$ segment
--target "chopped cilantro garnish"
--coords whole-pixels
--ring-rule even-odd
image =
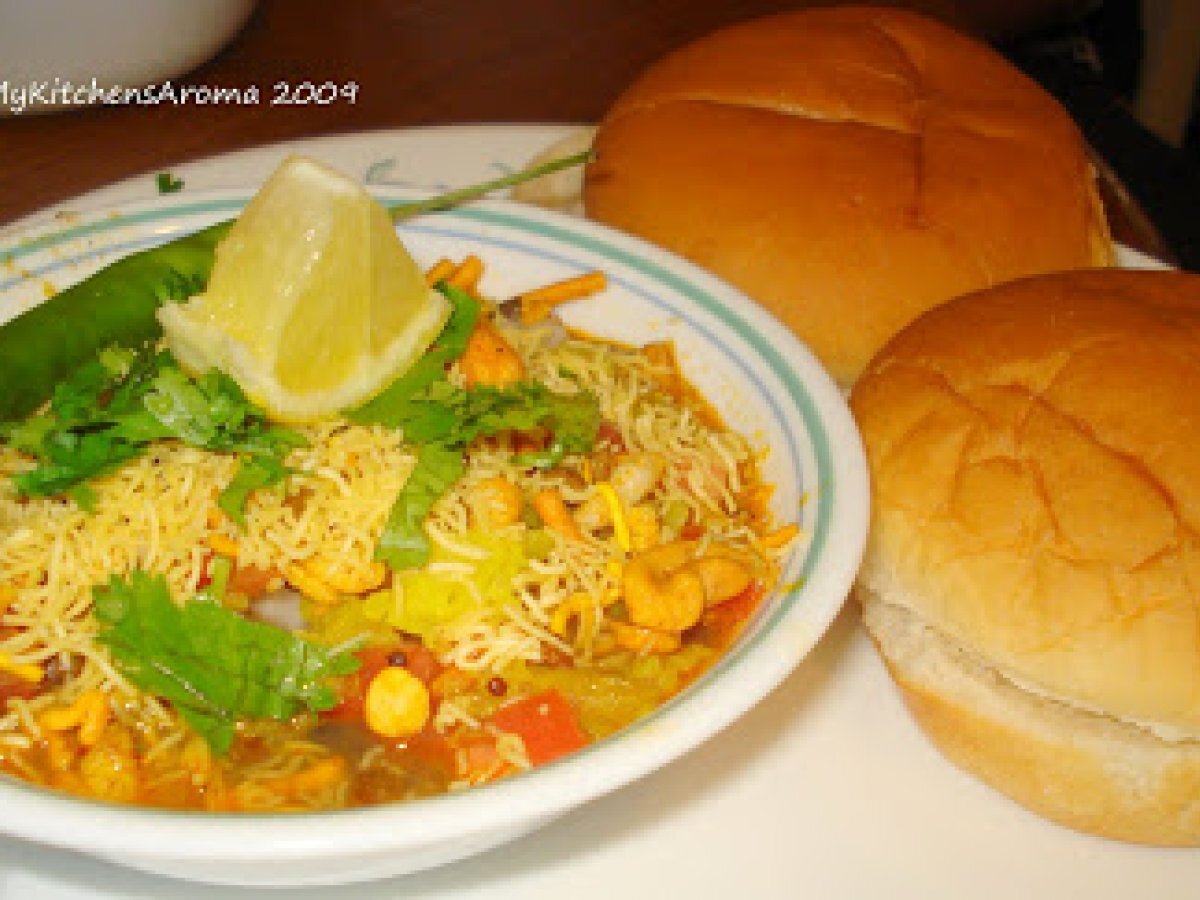
[[[159,194],[166,194],[178,192],[184,187],[184,181],[176,177],[170,172],[161,172],[156,175],[156,183]]]
[[[37,467],[12,477],[19,491],[30,496],[68,493],[86,509],[92,495],[85,482],[143,454],[150,443],[167,438],[217,452],[242,454],[244,465],[218,503],[234,519],[240,521],[246,497],[253,488],[276,483],[287,473],[281,462],[291,448],[305,445],[300,434],[269,424],[262,412],[252,405],[232,379],[214,371],[194,380],[185,375],[168,352],[110,350],[83,366],[56,387],[46,412],[5,428],[0,434],[11,445],[37,459]]]
[[[540,383],[524,382],[503,390],[489,387],[459,388],[446,379],[446,367],[463,353],[478,315],[478,304],[467,294],[444,284],[439,286],[454,305],[451,318],[432,350],[377,398],[349,414],[353,421],[402,429],[406,441],[420,446],[416,467],[395,501],[377,547],[376,556],[394,569],[416,568],[427,562],[429,546],[422,527],[426,515],[440,496],[454,484],[463,472],[462,450],[477,438],[507,431],[527,431],[541,426],[552,435],[547,450],[516,457],[521,465],[544,468],[557,465],[568,452],[586,452],[594,445],[600,422],[598,402],[591,393],[556,394]]]
[[[350,652],[335,653],[271,625],[251,621],[206,599],[196,598],[180,607],[173,602],[165,579],[135,570],[126,581],[114,575],[107,584],[93,588],[95,617],[101,626],[97,639],[108,648],[121,671],[136,687],[170,701],[184,720],[220,754],[229,750],[237,720],[267,718],[284,721],[304,710],[317,712],[334,707],[338,699],[328,679],[356,671],[359,660]]]
[[[428,560],[430,549],[429,541],[422,528],[423,522],[436,502],[462,475],[465,469],[461,451],[442,447],[436,444],[428,444],[420,448],[414,469],[393,504],[376,549],[375,556],[396,571],[420,567]]]
[[[452,313],[435,343],[409,370],[368,403],[347,413],[348,418],[361,424],[379,424],[391,427],[402,427],[413,416],[412,405],[414,398],[431,385],[445,379],[447,366],[463,354],[479,314],[479,304],[468,294],[452,286],[443,283],[438,286],[451,303]]]

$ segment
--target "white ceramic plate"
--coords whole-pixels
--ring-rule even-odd
[[[749,437],[760,459],[778,521],[799,521],[804,536],[782,561],[781,589],[770,596],[741,639],[689,690],[614,737],[556,763],[496,784],[434,800],[309,816],[242,816],[168,813],[81,802],[0,780],[0,829],[16,836],[80,850],[147,870],[211,882],[272,885],[331,884],[409,872],[478,852],[543,824],[560,813],[654,771],[726,726],[778,684],[818,641],[843,605],[859,561],[866,533],[868,486],[859,438],[841,395],[815,359],[783,327],[733,289],[661,250],[582,220],[497,201],[470,205],[404,222],[399,232],[420,265],[477,254],[486,264],[481,291],[498,299],[593,270],[605,271],[610,285],[603,293],[563,309],[566,322],[590,333],[631,343],[669,340],[675,344],[683,372],[736,430]],[[0,320],[40,300],[48,280],[71,284],[110,260],[232,216],[245,204],[251,191],[162,197],[145,204],[117,208],[0,250],[17,272],[0,279]],[[380,198],[392,204],[413,197],[391,193]]]
[[[730,727],[673,764],[499,849],[438,869],[358,886],[342,895],[367,900],[596,900],[684,897],[693,900],[828,898],[835,900],[1005,900],[1009,898],[1078,897],[1101,900],[1193,898],[1200,880],[1200,853],[1120,845],[1073,833],[1038,819],[948,765],[913,726],[857,619],[856,610],[847,608],[804,662],[777,689]],[[311,152],[380,187],[460,185],[513,169],[570,131],[570,126],[500,125],[387,131],[317,139],[235,153],[174,168],[186,183],[182,198],[195,191],[261,181],[291,149]],[[143,900],[170,897],[186,900],[255,900],[261,892],[186,884],[150,876],[67,852],[0,837],[0,896],[8,900]],[[154,173],[146,173],[0,230],[0,245],[9,246],[25,234],[42,233],[63,212],[155,198]],[[332,894],[323,888],[269,892],[270,900],[323,900]],[[1123,253],[1124,264],[1154,265],[1144,257]],[[0,262],[0,278],[13,274]]]

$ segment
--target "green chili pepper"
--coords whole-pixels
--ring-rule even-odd
[[[204,289],[212,268],[216,246],[233,224],[230,220],[121,259],[0,327],[0,422],[16,420],[29,414],[49,398],[56,383],[108,346],[136,347],[162,335],[154,312],[163,302],[182,301]],[[426,200],[389,208],[393,221],[458,204],[494,191],[591,160],[590,150]]]
[[[185,299],[203,287],[211,270],[216,245],[232,224],[225,221],[203,230],[116,261],[75,286],[62,291],[4,325],[0,331],[0,422],[26,416],[48,398],[54,385],[106,347],[113,345],[134,348],[161,335],[154,311],[162,302]]]

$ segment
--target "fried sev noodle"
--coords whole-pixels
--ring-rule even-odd
[[[233,772],[211,759],[169,705],[136,689],[115,669],[97,638],[90,590],[114,574],[142,569],[164,575],[175,598],[190,597],[203,585],[213,548],[236,548],[237,564],[283,574],[296,568],[350,578],[371,568],[373,551],[393,501],[415,464],[415,453],[395,430],[330,421],[301,429],[309,445],[291,452],[286,464],[302,473],[277,490],[257,490],[248,505],[243,529],[219,514],[214,501],[238,465],[235,458],[167,442],[93,482],[94,513],[58,497],[19,497],[9,477],[0,478],[0,657],[10,666],[34,665],[52,673],[56,686],[27,700],[14,696],[0,719],[0,757],[7,769],[35,782],[47,782],[45,771],[29,761],[39,743],[70,739],[44,733],[40,722],[46,711],[70,706],[92,691],[103,694],[124,751],[139,756],[139,779],[152,786],[186,778],[204,787],[208,807],[259,810],[311,809],[345,805],[351,770],[331,764],[329,748],[297,739]],[[603,288],[603,276],[590,275],[529,292],[523,327],[499,323],[500,331],[521,356],[528,376],[560,394],[586,390],[598,397],[602,420],[613,424],[627,452],[656,453],[667,461],[666,474],[645,500],[662,520],[704,522],[703,542],[720,541],[755,554],[774,578],[773,562],[784,549],[763,541],[762,523],[746,512],[741,494],[757,462],[748,444],[696,404],[680,402],[672,354],[625,347],[569,334],[547,316],[552,307]],[[548,647],[567,657],[587,659],[602,644],[608,600],[618,589],[623,552],[611,536],[590,534],[575,542],[556,535],[549,554],[529,561],[513,584],[513,601],[502,605],[482,604],[444,628],[440,661],[466,671],[497,671],[516,661],[538,662]],[[439,574],[468,584],[480,548],[462,540],[470,525],[472,491],[485,479],[503,476],[527,495],[553,488],[571,505],[584,503],[593,492],[592,459],[570,455],[553,471],[521,468],[504,441],[484,441],[466,452],[467,472],[436,504],[425,525],[430,539],[466,561],[444,565]],[[460,266],[441,261],[428,274],[476,292],[483,268],[473,256]],[[446,699],[434,720],[440,730],[472,723],[471,715]],[[499,739],[500,761],[512,770],[528,767],[521,744]],[[0,476],[28,469],[32,463],[10,448],[0,446]],[[368,751],[357,760],[359,769],[394,765],[382,752]],[[95,794],[95,785],[77,778],[66,787]],[[574,635],[560,626],[574,622]],[[462,384],[453,366],[449,378]]]

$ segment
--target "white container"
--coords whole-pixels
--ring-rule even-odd
[[[138,88],[179,77],[207,61],[239,31],[252,13],[256,0],[0,0],[0,116],[77,108],[100,102],[98,93],[116,88]]]

